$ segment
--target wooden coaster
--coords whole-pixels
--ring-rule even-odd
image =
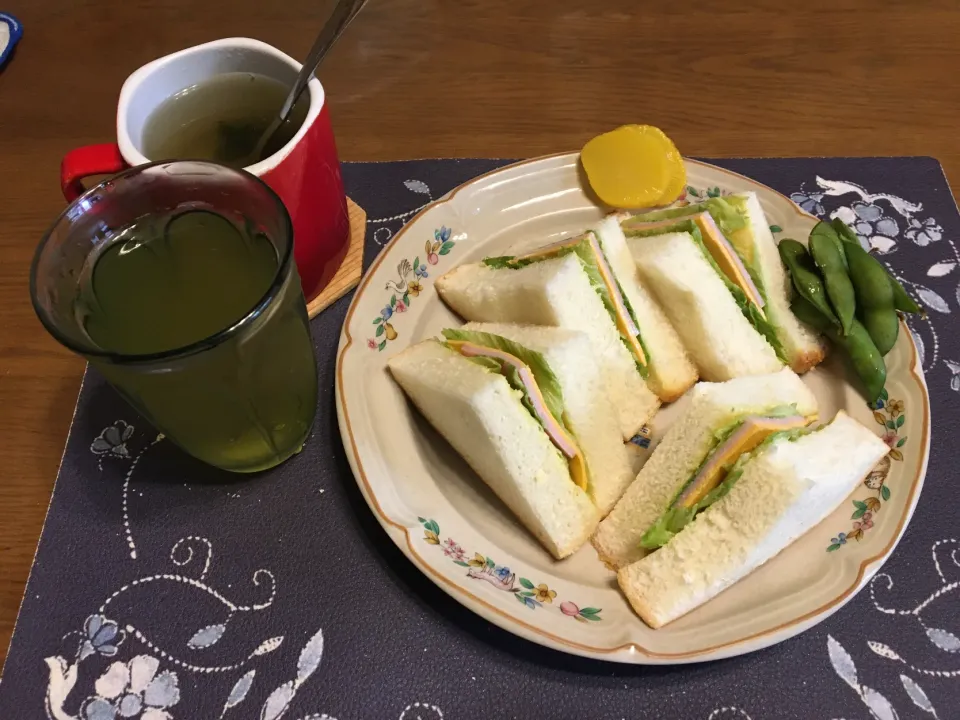
[[[361,277],[366,226],[366,212],[348,197],[347,202],[348,213],[350,222],[350,237],[348,251],[335,275],[328,285],[307,305],[309,317],[312,318],[358,285]]]

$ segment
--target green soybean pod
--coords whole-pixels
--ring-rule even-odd
[[[883,265],[863,249],[859,244],[848,244],[847,251],[850,278],[854,287],[857,303],[858,315],[880,353],[885,356],[892,348],[896,342],[899,330],[899,318],[895,310],[893,286]]]
[[[889,280],[893,291],[894,305],[897,310],[907,313],[916,314],[924,314],[924,312],[908,294],[899,281],[894,277],[888,273]]]
[[[844,268],[847,269],[847,260],[845,254],[842,240],[834,226],[830,223],[822,221],[817,223],[812,230],[808,239],[808,244],[812,246],[813,236],[819,236],[825,238],[830,242],[836,246],[842,263]]]
[[[895,310],[912,314],[923,313],[922,309],[907,293],[900,282],[883,267],[893,291]],[[859,239],[854,231],[839,218],[834,218],[831,223],[843,243],[855,245],[862,250]],[[848,254],[848,264],[849,262],[849,251]]]
[[[860,319],[881,355],[886,356],[894,346],[898,338],[899,326],[899,317],[895,311],[877,310],[868,310],[862,312]]]
[[[785,238],[778,245],[778,250],[781,258],[788,270],[798,295],[806,300],[831,324],[840,327],[840,322],[831,308],[823,282],[805,246],[796,240]]]
[[[813,329],[823,333],[830,331],[834,326],[813,304],[803,297],[797,295],[791,301],[791,310],[796,317],[802,322],[812,327]]]
[[[860,377],[865,389],[868,402],[873,405],[881,395],[886,381],[886,369],[882,354],[876,346],[867,330],[858,320],[854,319],[847,336],[834,338],[844,347],[856,373]]]
[[[825,333],[833,343],[845,351],[854,370],[863,384],[868,401],[874,404],[884,388],[886,378],[886,368],[882,357],[865,327],[855,319],[852,324],[850,334],[845,337],[835,327],[825,320],[821,314],[811,303],[800,297],[795,297],[791,303],[791,309],[798,319]]]
[[[822,274],[827,295],[836,314],[840,321],[844,335],[849,334],[856,310],[856,299],[853,286],[844,264],[843,255],[836,242],[824,234],[810,234],[810,254]]]
[[[868,401],[874,404],[882,391],[886,378],[886,370],[882,355],[876,347],[865,327],[855,319],[852,324],[850,334],[845,337],[836,328],[826,321],[814,306],[802,298],[796,297],[791,303],[791,309],[798,319],[825,333],[835,345],[843,349],[856,373],[863,384]]]
[[[845,223],[839,218],[835,218],[831,221],[831,225],[835,231],[838,237],[842,242],[855,244],[859,246],[860,242],[858,237],[854,231]]]

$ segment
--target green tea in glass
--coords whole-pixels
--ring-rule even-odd
[[[36,312],[47,330],[62,344],[85,357],[156,428],[191,455],[227,471],[252,472],[275,466],[300,450],[310,430],[317,407],[317,370],[303,295],[293,256],[291,219],[276,194],[254,175],[208,162],[176,161],[137,166],[90,190],[66,209],[40,243],[31,269],[31,295]]]

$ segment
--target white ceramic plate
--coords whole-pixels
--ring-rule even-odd
[[[756,572],[699,609],[659,630],[651,630],[636,616],[618,590],[614,574],[603,566],[590,545],[564,561],[555,562],[435,431],[412,408],[385,369],[388,357],[459,322],[437,297],[432,281],[457,264],[530,248],[581,230],[605,214],[582,189],[576,153],[518,163],[475,179],[422,210],[383,250],[360,284],[344,323],[338,356],[336,390],[340,429],[349,460],[365,499],[391,538],[421,571],[462,604],[510,632],[554,649],[614,661],[651,664],[691,662],[728,657],[762,648],[800,633],[838,610],[859,591],[893,551],[913,511],[922,485],[929,451],[929,402],[915,347],[905,327],[888,358],[887,402],[875,410],[866,407],[839,358],[831,359],[804,377],[819,399],[822,419],[842,408],[889,441],[896,449],[834,514]],[[713,166],[687,160],[690,194],[756,190],[776,235],[805,239],[815,221],[783,196],[747,178]],[[682,399],[653,418],[652,439],[654,446],[684,403]]]

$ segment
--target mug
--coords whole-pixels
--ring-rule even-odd
[[[309,108],[305,121],[296,134],[284,147],[269,157],[244,169],[259,177],[279,195],[292,219],[294,232],[294,254],[306,299],[311,300],[330,282],[348,250],[350,227],[340,167],[323,87],[315,77],[308,84]],[[191,47],[153,61],[132,73],[122,85],[117,112],[117,142],[80,147],[67,153],[61,164],[61,187],[67,202],[72,202],[85,191],[81,181],[87,176],[114,174],[127,168],[165,158],[147,158],[142,151],[142,136],[148,118],[162,102],[176,93],[221,73],[248,72],[269,76],[291,87],[302,65],[288,55],[265,43],[249,38],[228,38]]]
[[[194,457],[227,471],[250,473],[271,468],[300,451],[311,429],[317,409],[318,388],[317,367],[304,298],[292,252],[294,244],[290,217],[276,193],[253,175],[217,164],[198,161],[165,161],[135,166],[88,191],[63,212],[43,238],[35,254],[30,277],[31,301],[42,324],[58,342],[87,359],[157,430]],[[190,253],[195,244],[232,256],[216,270],[205,266],[212,253]],[[132,291],[120,278],[135,276],[138,290]],[[269,252],[275,252],[276,265],[266,268]],[[174,293],[185,302],[177,304],[165,293]],[[118,259],[129,252],[133,265]],[[111,277],[102,287],[96,278]],[[189,271],[179,264],[193,260]],[[146,261],[133,256],[147,251]]]

